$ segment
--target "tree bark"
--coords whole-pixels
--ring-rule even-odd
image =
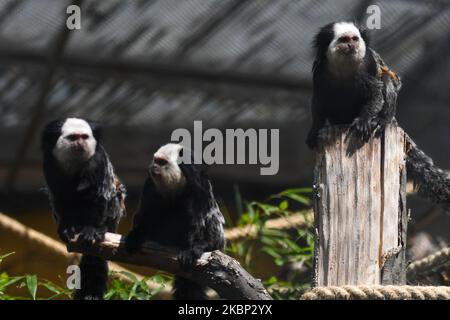
[[[177,252],[174,248],[164,247],[152,242],[145,242],[139,252],[135,254],[128,254],[125,250],[121,234],[106,233],[105,240],[101,243],[87,247],[82,247],[75,238],[67,247],[69,252],[76,252],[94,255],[110,260],[144,266],[162,270],[185,277],[215,290],[221,298],[227,299],[244,300],[268,300],[272,299],[264,287],[259,279],[255,279],[245,270],[241,266],[236,260],[225,254],[219,251],[208,252],[203,254],[192,269],[188,271],[181,269],[177,260]]]
[[[405,284],[406,280],[405,271],[406,267],[405,254],[407,221],[406,194],[405,142],[403,130],[395,126],[389,126],[380,137],[376,137],[358,148],[354,148],[354,142],[346,141],[347,127],[326,127],[321,133],[321,145],[318,150],[315,169],[315,194],[314,205],[316,229],[316,247],[313,277],[313,286],[371,285],[384,284]]]

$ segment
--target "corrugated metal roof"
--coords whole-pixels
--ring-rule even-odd
[[[318,1],[268,0],[249,1],[233,0],[197,0],[101,1],[87,0],[82,2],[82,29],[69,32],[64,51],[50,85],[38,129],[46,119],[69,115],[99,119],[112,128],[141,128],[149,132],[191,125],[193,120],[203,120],[210,127],[229,127],[267,125],[278,127],[289,124],[301,127],[298,134],[302,135],[309,125],[308,112],[312,56],[311,41],[318,28],[330,21],[363,17],[368,4],[380,5],[382,29],[372,32],[374,46],[383,56],[390,66],[401,74],[406,83],[403,94],[408,104],[426,96],[439,99],[434,108],[450,103],[450,94],[446,87],[450,81],[449,56],[450,6],[444,1],[390,0],[381,1],[331,0]],[[15,157],[34,112],[41,107],[35,105],[49,65],[46,56],[51,53],[60,34],[65,28],[66,8],[72,1],[50,0],[1,0],[0,5],[0,131],[0,141],[8,147],[8,152],[0,154],[0,161],[7,169]],[[24,159],[27,164],[37,163],[39,157],[37,131]],[[309,154],[298,160],[299,167],[311,161]],[[303,145],[303,135],[289,140]],[[401,112],[400,116],[406,118],[411,116]],[[401,99],[399,110],[404,110]]]

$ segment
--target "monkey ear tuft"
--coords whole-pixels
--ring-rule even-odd
[[[317,50],[319,54],[324,53],[328,47],[333,38],[334,34],[333,28],[336,23],[337,22],[331,22],[321,28],[314,38],[313,41],[313,47]]]
[[[92,131],[95,139],[98,141],[102,138],[103,124],[102,126],[101,122],[90,120],[86,120],[91,128]]]
[[[366,46],[370,46],[370,30],[365,27],[359,27],[361,36],[366,44]]]
[[[315,51],[315,59],[312,71],[315,72],[315,71],[325,58],[326,53],[329,45],[333,39],[334,35],[333,29],[336,22],[331,22],[320,29],[314,38],[312,44]]]
[[[198,189],[204,189],[204,183],[208,176],[207,175],[207,166],[204,164],[192,164],[194,163],[188,164],[183,164],[183,163],[179,165],[179,166],[189,185]]]
[[[45,152],[49,152],[52,150],[56,143],[61,133],[61,129],[66,119],[58,119],[49,122],[46,124],[43,130],[41,138],[41,149],[45,154]]]

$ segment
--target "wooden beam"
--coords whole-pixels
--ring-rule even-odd
[[[102,257],[108,260],[133,264],[162,270],[185,277],[214,289],[223,299],[252,300],[268,300],[272,299],[262,284],[260,280],[254,278],[234,259],[219,251],[204,253],[193,268],[188,271],[181,269],[177,260],[177,252],[174,248],[163,247],[155,243],[149,242],[144,243],[141,249],[138,253],[130,255],[125,251],[122,237],[120,234],[106,233],[104,241],[100,244],[82,248],[75,238],[68,246],[68,252],[74,252],[85,253]]]
[[[209,83],[224,84],[235,86],[246,86],[258,88],[268,88],[285,90],[293,92],[297,92],[300,90],[309,91],[311,87],[310,81],[304,81],[296,77],[284,75],[278,75],[274,74],[266,75],[247,73],[231,70],[219,71],[196,66],[182,65],[178,65],[167,63],[160,63],[142,62],[134,60],[128,60],[113,58],[106,58],[96,59],[91,57],[75,56],[67,54],[60,58],[59,62],[61,67],[70,70],[80,71],[84,69],[95,74],[130,76],[150,76],[157,77],[159,81],[162,79],[172,79],[183,80],[187,83],[193,81]],[[12,51],[0,46],[0,61],[4,61],[10,63],[28,63],[40,65],[45,63],[45,57],[39,53]]]

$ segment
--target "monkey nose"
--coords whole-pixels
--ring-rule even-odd
[[[77,151],[81,151],[84,150],[84,147],[82,143],[76,142],[74,145],[74,149]]]
[[[356,46],[354,43],[349,43],[348,42],[347,47],[349,51],[355,51],[357,47]]]
[[[156,164],[152,164],[149,169],[150,169],[150,173],[153,175],[159,175],[160,173],[160,167]]]

